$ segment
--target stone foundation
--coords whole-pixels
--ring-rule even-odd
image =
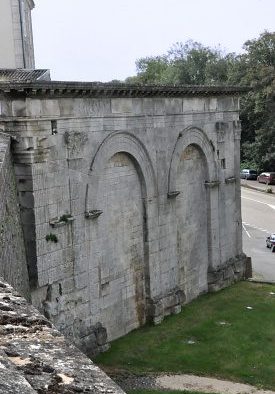
[[[217,267],[217,268],[208,270],[208,291],[213,292],[220,290],[231,285],[231,284],[241,280],[248,279],[247,272],[249,272],[248,267],[249,262],[245,254],[242,254],[236,257],[229,260],[224,264]]]
[[[165,316],[172,314],[176,314],[181,312],[181,308],[184,303],[186,298],[184,292],[177,288],[172,291],[161,297],[156,297],[149,301],[149,319],[155,324],[160,324],[163,320]]]
[[[79,335],[79,339],[76,339],[75,341],[77,345],[84,353],[90,357],[94,357],[98,354],[102,352],[106,351],[111,347],[107,340],[107,330],[103,327],[101,323],[97,323],[97,324],[88,329],[84,329],[84,333],[80,331]]]

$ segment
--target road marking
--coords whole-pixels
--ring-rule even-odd
[[[266,205],[271,208],[275,210],[275,205],[270,204],[262,202],[262,201],[257,200],[247,197],[242,196],[242,197],[240,198],[245,199],[261,204]]]
[[[261,204],[267,205],[269,205],[261,201],[257,200],[247,197],[241,196],[242,199],[245,199],[253,201]]]
[[[246,229],[244,224],[243,222],[242,226],[248,237],[251,238],[251,236],[247,230]]]
[[[270,204],[257,200],[252,198],[241,196],[242,199],[245,199],[256,202],[260,204],[266,205],[270,205]]]
[[[260,231],[270,234],[271,232],[271,231],[264,229],[254,225],[250,224],[246,222],[243,222],[243,227],[246,232],[246,230],[245,226],[247,226]]]

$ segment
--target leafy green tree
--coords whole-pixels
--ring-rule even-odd
[[[237,55],[233,53],[226,54],[220,49],[206,47],[197,42],[189,41],[185,43],[179,42],[175,44],[162,56],[142,58],[136,61],[137,75],[133,77],[127,78],[126,82],[131,83],[151,84],[220,85],[233,85],[250,86],[252,90],[241,99],[241,109],[240,116],[242,124],[241,160],[246,166],[253,167],[259,170],[275,170],[275,32],[263,32],[258,39],[250,40],[244,43],[244,53]]]
[[[201,44],[190,40],[185,43],[179,42],[175,44],[169,49],[167,53],[161,56],[142,58],[136,61],[137,73],[137,77],[127,78],[127,82],[138,82],[146,84],[152,84],[156,83],[163,84],[186,84],[190,85],[194,84],[198,85],[207,84],[212,85],[218,83],[227,83],[228,66],[231,55],[224,55],[222,51],[218,49],[212,49]]]
[[[242,161],[251,162],[255,162],[258,170],[270,170],[275,171],[275,33],[265,32],[257,39],[247,41],[244,45],[245,53],[238,58],[234,65],[231,80],[243,85],[249,85],[252,89],[241,101],[241,111],[240,115],[242,122],[242,142],[241,153]]]
[[[156,57],[150,57],[142,58],[136,61],[136,65],[138,72],[136,81],[145,84],[159,84],[164,83],[164,77],[166,70],[169,66],[168,60],[166,56],[158,56]],[[132,82],[132,79],[127,79],[127,82]]]

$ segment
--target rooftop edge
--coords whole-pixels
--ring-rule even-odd
[[[210,96],[235,95],[239,96],[247,93],[250,89],[249,87],[233,86],[223,86],[173,85],[132,85],[123,83],[111,84],[113,83],[88,82],[47,81],[37,81],[17,82],[12,81],[8,82],[0,82],[0,93],[12,95],[22,95],[27,97],[38,96],[52,96],[57,97],[61,96],[76,97],[97,97],[169,97],[198,96]]]

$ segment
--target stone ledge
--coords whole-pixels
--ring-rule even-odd
[[[6,394],[61,393],[68,394],[77,392],[119,394],[124,393],[117,385],[74,346],[66,341],[64,337],[54,328],[52,324],[23,298],[9,285],[0,278],[0,393]]]

